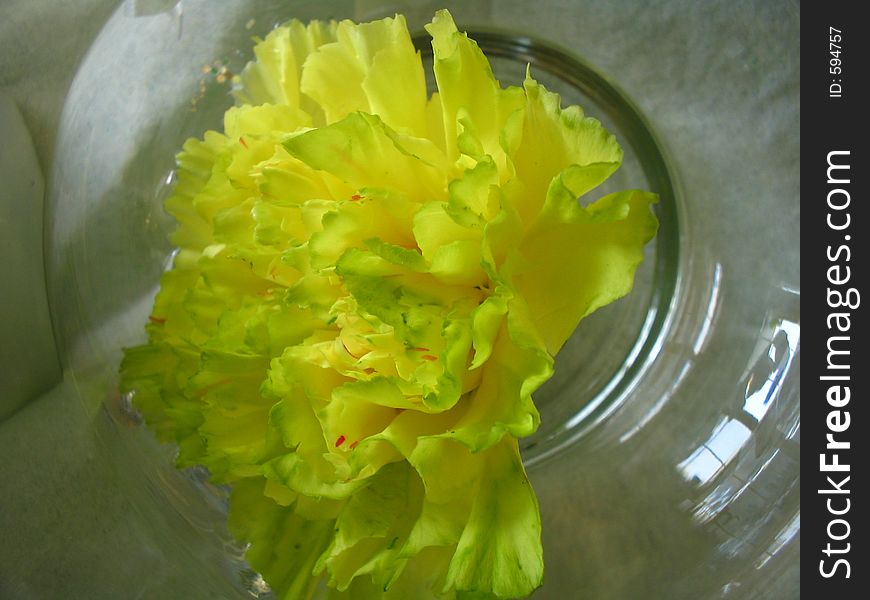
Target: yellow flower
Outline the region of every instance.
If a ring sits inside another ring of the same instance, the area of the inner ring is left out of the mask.
[[[527,76],[522,88],[500,88],[477,44],[458,31],[449,13],[440,10],[427,28],[432,37],[437,93],[427,98],[423,66],[401,16],[369,23],[289,23],[260,40],[234,91],[239,104],[225,113],[224,132],[188,140],[178,157],[179,183],[166,206],[179,222],[172,241],[180,248],[173,269],[164,275],[151,319],[148,344],[126,350],[122,380],[159,438],[180,444],[179,465],[205,464],[215,481],[234,484],[229,523],[237,536],[252,543],[247,557],[281,598],[307,598],[319,578],[351,598],[453,597],[462,591],[500,599],[527,595],[541,583],[543,568],[538,507],[521,462],[516,439],[534,433],[540,420],[531,395],[552,374],[553,357],[584,316],[628,292],[644,246],[658,226],[649,208],[655,197],[639,190],[612,194],[586,205],[576,200],[605,180],[620,165],[622,153],[613,136],[576,106],[561,110],[558,98]]]

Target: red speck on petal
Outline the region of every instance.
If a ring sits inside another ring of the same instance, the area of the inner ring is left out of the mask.
[[[243,137],[240,137],[239,140],[242,146],[244,146],[247,150],[248,146]]]
[[[164,324],[166,321],[166,319],[161,317],[149,316],[149,321],[156,324]]]
[[[349,448],[352,450],[359,444],[359,440],[355,441],[351,444],[350,444]]]
[[[362,199],[363,197],[364,196],[357,194],[355,194],[351,196],[351,200],[354,201],[358,201]]]
[[[346,436],[342,435],[337,438],[337,439],[335,443],[335,448],[340,447],[346,440]]]
[[[429,348],[421,347],[416,347],[412,350],[424,352],[429,352],[430,350]]]
[[[420,357],[424,360],[431,361],[435,361],[439,359],[435,356],[428,354],[427,354]]]

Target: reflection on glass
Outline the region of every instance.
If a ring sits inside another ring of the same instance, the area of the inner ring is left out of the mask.
[[[715,263],[710,274],[710,286],[709,293],[701,302],[703,314],[703,320],[692,344],[692,357],[685,360],[670,384],[661,395],[638,420],[636,424],[619,438],[619,443],[624,443],[644,428],[664,407],[671,398],[676,394],[689,372],[695,365],[694,357],[701,353],[705,347],[718,313],[719,300],[722,284],[722,267],[721,263]],[[655,359],[662,350],[664,340],[660,340],[651,352],[650,359]],[[652,326],[654,314],[650,314],[644,328],[644,333]],[[637,355],[633,353],[627,362],[632,362]],[[635,388],[629,388],[625,393],[631,392]]]
[[[679,388],[689,372],[693,364],[691,361],[686,361],[670,386],[655,403],[640,419],[633,427],[619,438],[619,442],[623,443],[632,437],[646,426],[661,410]]]
[[[701,353],[711,332],[719,304],[719,298],[722,281],[722,264],[716,263],[713,270],[710,294],[703,322],[695,341],[693,348],[693,354],[697,355]]]
[[[770,559],[778,552],[793,538],[800,532],[800,513],[799,509],[786,526],[782,528],[766,551],[762,555],[757,562],[755,568],[759,569],[763,568]]]
[[[722,468],[736,456],[740,449],[749,439],[779,395],[781,388],[798,352],[800,335],[800,324],[792,320],[768,315],[743,377],[746,390],[741,410],[722,417],[707,439],[687,458],[677,466],[686,479],[700,485],[706,484],[720,472]],[[711,296],[708,320],[712,322],[717,295],[714,291]],[[720,280],[721,270],[717,268],[715,280]],[[696,348],[703,344],[700,336]]]
[[[800,335],[800,328],[799,324],[783,319],[774,327],[771,339],[760,339],[763,348],[764,343],[769,344],[766,354],[762,354],[750,370],[748,375],[746,399],[742,408],[757,421],[761,421],[771,405],[771,401],[775,398],[785,375],[790,368],[796,352]]]
[[[612,394],[617,387],[624,381],[629,370],[635,368],[635,364],[653,328],[658,316],[658,310],[653,306],[648,311],[636,341],[623,363],[610,379],[606,385],[574,415],[563,424],[563,429],[572,429],[584,421],[598,409]],[[611,406],[599,419],[608,415],[616,409],[635,387],[629,384],[617,398],[611,401]],[[649,364],[654,360],[661,348],[662,344],[661,340],[657,340],[649,356],[646,357],[645,363]]]
[[[743,423],[731,418],[726,418],[719,423],[710,436],[698,449],[678,466],[686,479],[701,485],[705,484],[711,479],[730,461],[734,458],[745,442],[749,439],[751,432]]]
[[[800,295],[797,289],[781,285],[775,298],[766,300],[770,306],[758,331],[753,348],[739,377],[735,396],[721,398],[721,411],[708,435],[676,468],[692,489],[682,506],[704,530],[718,540],[713,565],[723,571],[751,557],[749,569],[732,573],[721,588],[723,594],[730,594],[743,585],[752,585],[754,573],[773,573],[787,563],[770,560],[796,550],[800,532],[799,479],[796,475],[799,462],[800,396],[797,378],[800,349]],[[707,311],[714,327],[716,308]],[[703,351],[703,335],[695,346]]]

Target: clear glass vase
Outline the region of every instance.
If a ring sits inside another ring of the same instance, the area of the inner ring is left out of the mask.
[[[121,348],[141,342],[157,283],[173,251],[166,238],[173,225],[161,206],[173,181],[174,155],[185,139],[219,127],[230,102],[228,78],[251,58],[251,38],[291,18],[368,20],[403,12],[426,60],[429,39],[421,30],[437,8],[447,7],[490,58],[502,84],[519,84],[528,65],[542,83],[606,124],[625,148],[625,163],[608,184],[613,189],[642,188],[659,193],[660,234],[648,249],[631,295],[585,319],[557,359],[556,376],[535,396],[543,418],[539,433],[523,441],[524,458],[540,502],[544,526],[545,582],[534,598],[765,598],[798,596],[800,419],[798,377],[800,359],[799,198],[799,14],[786,2],[716,5],[676,0],[662,3],[486,0],[478,2],[262,1],[125,1],[105,25],[80,68],[65,103],[49,187],[46,246],[49,299],[66,378],[56,391],[70,413],[51,427],[85,429],[88,440],[69,451],[86,455],[81,480],[38,502],[37,517],[50,526],[50,541],[24,546],[54,571],[23,570],[19,584],[38,597],[222,598],[271,597],[261,578],[244,563],[242,547],[225,531],[226,489],[210,484],[202,470],[175,471],[172,448],[158,445],[116,386]]]

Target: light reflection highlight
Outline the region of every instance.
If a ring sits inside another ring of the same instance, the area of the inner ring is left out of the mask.
[[[780,388],[785,375],[789,371],[796,353],[800,336],[800,325],[791,321],[783,319],[775,328],[769,340],[766,355],[762,346],[761,355],[749,371],[747,383],[747,391],[743,409],[757,421],[761,421],[770,407]]]
[[[696,355],[700,354],[707,342],[718,311],[720,289],[722,282],[722,264],[716,263],[713,271],[710,295],[702,324],[693,346],[693,354]]]
[[[686,479],[700,485],[705,484],[718,474],[723,467],[735,457],[745,442],[749,439],[751,432],[744,424],[732,418],[726,418],[721,420],[708,439],[685,460],[677,466]]]
[[[799,533],[800,529],[800,511],[798,511],[789,522],[777,535],[769,547],[762,555],[756,563],[755,568],[760,569],[764,567],[770,559],[774,557],[785,545]]]
[[[718,313],[720,295],[722,283],[722,267],[721,263],[715,263],[712,270],[710,290],[706,302],[703,321],[692,345],[692,353],[694,357],[700,354],[705,347]],[[671,397],[675,394],[695,363],[692,359],[688,359],[681,366],[672,383],[667,389],[643,415],[633,427],[619,438],[619,443],[624,443],[640,431],[662,410]],[[658,345],[652,354],[654,359],[661,350],[661,345]],[[624,394],[631,392],[634,388],[625,391]],[[650,324],[652,324],[652,319],[647,319]],[[584,418],[586,414],[580,413]],[[634,359],[634,354],[629,358]]]
[[[713,430],[708,439],[683,461],[678,466],[684,477],[698,485],[704,485],[712,479],[735,457],[774,403],[798,353],[800,336],[800,324],[786,318],[773,318],[769,315],[743,376],[746,390],[741,413],[733,416],[725,415]]]
[[[629,369],[633,367],[652,329],[659,312],[654,307],[648,311],[636,342],[630,351],[626,359],[615,374],[611,377],[606,386],[578,412],[565,422],[562,428],[566,430],[573,429],[593,413],[616,388],[623,380]],[[601,416],[599,420],[620,406],[621,402],[634,387],[630,386],[612,402],[612,405],[608,412]],[[645,360],[643,365],[647,366],[653,362],[661,349],[661,340],[659,340]]]
[[[640,431],[656,416],[679,388],[689,372],[693,363],[690,361],[686,361],[675,378],[673,383],[666,391],[631,429],[619,438],[619,442],[623,443]]]

